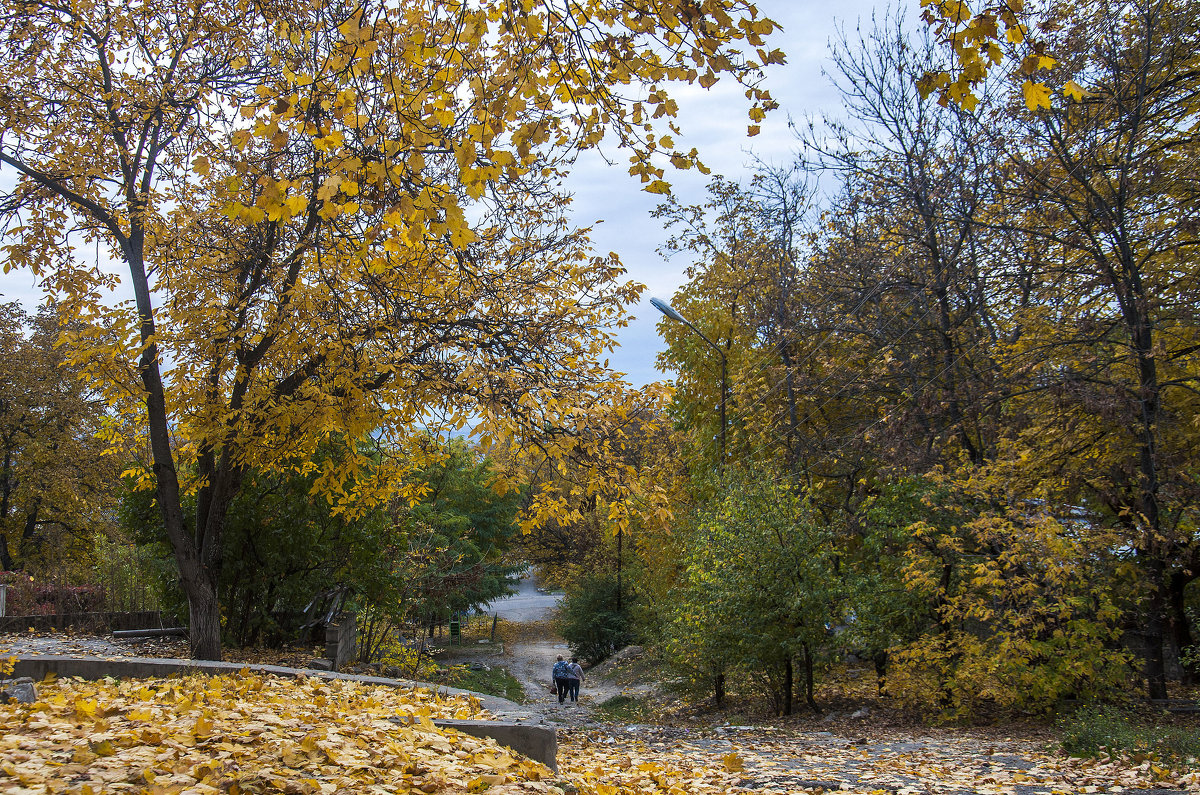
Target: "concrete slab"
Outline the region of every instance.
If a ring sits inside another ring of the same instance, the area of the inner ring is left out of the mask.
[[[508,722],[464,720],[434,719],[434,724],[439,727],[453,729],[473,737],[494,739],[497,743],[538,762],[545,764],[557,772],[557,746],[556,731],[550,727]]]

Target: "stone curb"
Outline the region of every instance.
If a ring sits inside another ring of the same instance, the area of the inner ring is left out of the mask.
[[[461,695],[477,699],[484,708],[502,719],[495,721],[434,720],[435,725],[452,728],[477,737],[493,738],[498,743],[557,770],[557,743],[554,729],[522,722],[534,718],[518,704],[506,699],[461,689],[414,681],[269,665],[161,658],[140,658],[55,655],[18,655],[12,677],[30,677],[38,682],[50,674],[60,677],[77,677],[88,680],[107,678],[161,678],[194,674],[227,675],[246,670],[285,677],[307,676],[331,680],[345,680],[403,689],[427,689],[442,695]]]

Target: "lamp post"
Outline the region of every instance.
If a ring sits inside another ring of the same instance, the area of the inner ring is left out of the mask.
[[[716,351],[720,358],[721,366],[721,376],[719,412],[720,417],[719,440],[719,468],[723,469],[726,447],[726,431],[727,381],[727,359],[725,351],[712,341],[689,321],[681,315],[667,303],[657,298],[651,298],[650,303],[666,317],[685,325],[694,332],[705,342]]]

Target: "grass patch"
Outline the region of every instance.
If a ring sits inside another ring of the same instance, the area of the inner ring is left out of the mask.
[[[637,723],[646,722],[653,719],[655,714],[654,706],[649,699],[635,697],[622,694],[610,698],[598,704],[596,710],[597,716],[604,720],[620,723]]]
[[[487,669],[473,669],[465,665],[455,665],[447,669],[441,683],[450,686],[501,697],[522,704],[525,699],[525,693],[521,683],[510,674],[506,668],[494,667]]]
[[[1148,759],[1194,767],[1200,760],[1200,727],[1164,726],[1147,719],[1111,708],[1087,707],[1059,721],[1062,747],[1069,754],[1077,757],[1122,756],[1131,758],[1139,763]]]

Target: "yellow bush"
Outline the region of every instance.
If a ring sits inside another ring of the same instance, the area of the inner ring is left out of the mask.
[[[379,648],[378,659],[381,665],[399,670],[402,677],[422,681],[428,681],[436,676],[438,667],[429,654],[406,645],[395,638],[391,638],[382,642]]]

